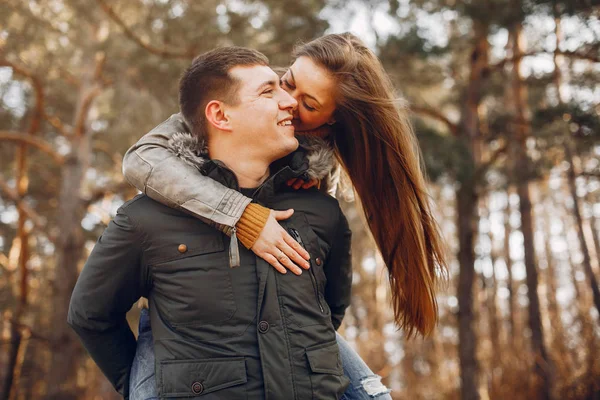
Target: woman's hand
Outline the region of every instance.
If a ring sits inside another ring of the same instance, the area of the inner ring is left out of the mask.
[[[285,211],[279,211],[271,210],[267,221],[257,240],[251,249],[255,254],[263,259],[273,266],[276,270],[283,274],[287,273],[286,268],[290,270],[296,275],[300,275],[302,271],[298,266],[307,269],[311,266],[308,261],[311,257],[304,248],[285,231],[277,221],[290,218],[294,211],[293,208]]]
[[[319,182],[318,181],[317,179],[312,179],[309,181],[304,181],[303,179],[299,178],[293,178],[288,180],[286,183],[288,186],[292,186],[292,187],[297,190],[301,188],[306,189],[308,189],[314,186],[317,186]]]

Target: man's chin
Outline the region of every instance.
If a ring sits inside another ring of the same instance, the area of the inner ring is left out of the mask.
[[[288,154],[298,149],[299,145],[299,142],[295,136],[291,137],[293,138],[289,138],[289,145],[285,146],[288,151],[289,149]]]
[[[285,142],[281,152],[282,154],[280,158],[284,157],[297,150],[299,146],[299,142],[294,135],[293,137],[285,139]]]
[[[294,134],[296,130],[294,126],[292,125],[288,125],[284,126],[278,126],[279,130],[280,129],[288,135],[294,135]]]

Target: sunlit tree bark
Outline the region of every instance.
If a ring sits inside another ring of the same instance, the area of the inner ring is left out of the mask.
[[[519,196],[519,209],[521,216],[521,229],[524,239],[525,266],[527,275],[527,282],[529,303],[528,308],[529,316],[528,320],[532,335],[531,341],[534,358],[535,372],[538,379],[537,390],[541,398],[551,399],[552,377],[552,368],[544,340],[544,332],[541,320],[541,314],[538,291],[539,279],[534,244],[534,233],[532,209],[528,172],[530,170],[529,161],[526,151],[529,134],[527,110],[527,93],[520,74],[521,60],[518,56],[523,53],[523,36],[521,23],[517,22],[511,31],[513,55],[517,56],[513,64],[513,76],[512,81],[513,87],[514,105],[516,113],[515,129],[516,149],[517,156],[516,163],[517,169],[522,175],[518,176],[517,187],[517,192]]]
[[[473,179],[465,179],[460,185],[456,195],[457,207],[457,222],[459,242],[458,258],[460,266],[459,278],[457,294],[459,307],[458,321],[459,329],[459,352],[461,371],[461,397],[466,400],[479,399],[479,366],[476,355],[476,344],[477,340],[473,325],[474,321],[473,296],[475,275],[474,266],[475,262],[474,245],[478,225],[477,204],[478,195],[476,185]],[[474,20],[474,42],[471,57],[470,76],[461,113],[460,129],[462,136],[471,152],[474,166],[479,164],[481,137],[479,126],[478,106],[482,96],[481,87],[488,62],[489,43],[487,37],[489,27]]]
[[[584,232],[584,225],[579,203],[579,199],[577,193],[576,180],[577,176],[575,168],[572,146],[569,130],[565,126],[564,145],[564,153],[565,159],[569,165],[567,173],[567,180],[569,191],[573,206],[573,214],[579,242],[579,248],[583,256],[583,265],[585,273],[592,291],[594,304],[600,316],[600,289],[598,282],[591,265],[591,258]],[[558,54],[554,54],[554,80],[559,101],[562,105],[564,102],[564,96],[561,81],[561,68]],[[555,26],[556,48],[560,48],[562,33],[560,28],[561,24],[560,18],[555,15]]]

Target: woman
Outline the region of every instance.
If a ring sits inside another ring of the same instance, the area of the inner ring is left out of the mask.
[[[387,268],[390,281],[395,321],[410,337],[417,333],[427,335],[433,330],[437,317],[435,290],[438,274],[446,271],[442,241],[428,203],[427,188],[421,167],[419,150],[405,107],[397,104],[392,84],[376,56],[356,36],[346,33],[325,36],[298,47],[294,53],[295,61],[281,79],[282,87],[298,100],[299,105],[294,115],[293,123],[298,135],[318,135],[332,148],[339,163],[349,177],[360,200],[370,228]],[[161,130],[157,128],[130,149],[124,160],[124,173],[128,180],[151,197],[168,205],[181,208],[215,224],[221,230],[238,238],[240,242],[282,272],[287,268],[299,273],[295,264],[305,267],[302,257],[307,257],[274,221],[288,217],[290,212],[269,211],[245,198],[199,174],[196,182],[187,182],[179,188],[165,183],[177,180],[176,174],[165,179],[166,163],[179,166],[184,162],[172,155],[164,144],[175,132]],[[352,382],[345,398],[390,398],[369,369],[338,335],[338,341],[345,371]],[[138,159],[154,161],[149,171],[140,174]],[[227,199],[228,207],[224,207],[222,201],[207,208],[207,198],[201,198],[210,192],[210,199]],[[139,384],[139,365],[134,365],[131,379]],[[312,183],[290,182],[297,189]],[[149,332],[146,320],[139,332]],[[163,125],[185,128],[185,123]],[[172,192],[166,193],[157,189],[165,186]],[[180,193],[202,187],[194,193]],[[323,176],[315,174],[312,178],[317,179]],[[232,198],[237,207],[231,207]],[[176,199],[196,200],[183,202]],[[204,207],[194,207],[199,202]]]

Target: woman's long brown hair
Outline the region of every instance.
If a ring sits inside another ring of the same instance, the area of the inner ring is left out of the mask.
[[[348,174],[359,197],[369,226],[387,268],[390,282],[395,322],[411,337],[417,332],[427,336],[434,329],[438,314],[435,292],[438,279],[447,274],[444,246],[437,224],[431,212],[418,143],[411,126],[406,105],[395,97],[392,83],[376,55],[351,33],[327,35],[297,47],[293,54],[295,58],[305,56],[328,70],[336,80],[336,110],[332,141],[338,158]]]

